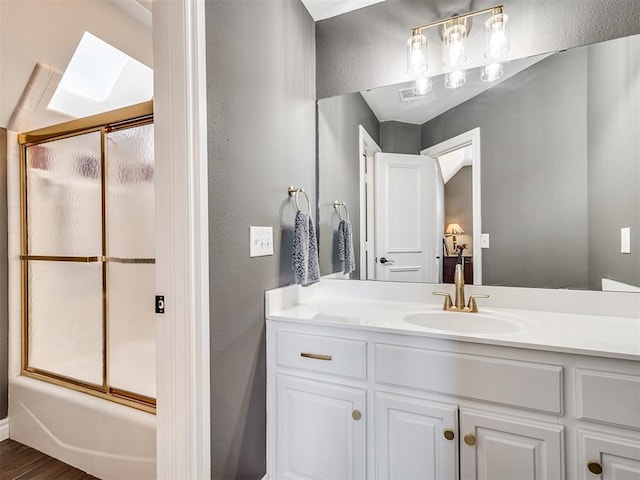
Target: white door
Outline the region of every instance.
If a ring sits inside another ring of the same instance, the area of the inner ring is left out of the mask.
[[[640,478],[640,442],[637,438],[630,438],[620,435],[614,436],[587,430],[579,430],[579,479],[584,480],[598,479],[607,480],[636,480]]]
[[[461,437],[460,456],[461,480],[559,480],[564,478],[563,457],[563,426],[555,424],[546,424],[513,417],[509,417],[480,412],[469,412],[461,409],[460,420],[460,433]]]
[[[277,456],[276,479],[345,480],[365,478],[366,444],[364,411],[366,394],[364,390],[327,383],[280,375],[277,379]]]
[[[384,480],[456,480],[458,467],[457,410],[456,406],[431,402],[420,399],[376,392],[375,400],[376,420],[376,436],[375,445],[376,479]]]
[[[443,228],[444,218],[438,218],[439,212],[443,215],[444,189],[436,160],[424,155],[416,155],[375,153],[375,216],[376,280],[415,282],[431,282],[436,283],[440,281],[440,265],[442,254],[442,234],[438,232]]]

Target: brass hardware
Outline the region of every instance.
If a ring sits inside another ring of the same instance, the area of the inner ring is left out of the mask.
[[[592,473],[598,475],[602,474],[603,470],[603,469],[600,463],[596,461],[588,461],[587,466],[588,470]]]
[[[357,421],[359,421],[361,418],[361,412],[358,410],[354,410],[352,413],[352,418]]]
[[[43,261],[66,262],[70,262],[89,263],[102,261],[100,256],[74,257],[76,256],[60,256],[38,255],[20,255],[20,260],[37,261]]]
[[[444,436],[446,439],[451,441],[452,440],[455,438],[455,434],[453,430],[451,429],[445,429],[444,432]]]
[[[467,445],[472,446],[474,446],[476,443],[476,439],[474,435],[469,433],[464,436],[464,441]]]
[[[309,353],[302,352],[300,355],[301,357],[319,360],[329,361],[333,360],[331,355],[325,355]]]
[[[452,17],[442,20],[437,21],[419,26],[413,27],[411,30],[413,35],[420,34],[422,30],[433,27],[443,25],[449,23],[458,23],[459,20],[466,20],[467,18],[490,12],[494,15],[502,13],[503,9],[503,5],[496,5],[496,6]]]
[[[472,313],[478,313],[476,298],[488,298],[490,295],[482,294],[477,294],[471,295],[467,306],[464,305],[464,283],[462,271],[462,265],[457,264],[454,279],[456,287],[455,294],[455,303],[451,298],[450,294],[443,292],[432,292],[433,295],[444,296],[445,298],[443,310],[448,311],[454,311]]]
[[[444,304],[443,306],[443,310],[451,310],[453,306],[453,303],[450,294],[442,292],[433,292],[433,295],[442,296],[446,297],[445,298]]]
[[[468,306],[469,311],[473,313],[477,313],[478,312],[477,305],[475,299],[478,298],[489,298],[489,295],[483,294],[475,294],[470,296]]]

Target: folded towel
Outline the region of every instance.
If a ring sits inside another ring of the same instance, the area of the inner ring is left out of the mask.
[[[304,286],[310,285],[319,281],[319,271],[317,241],[314,224],[310,214],[298,210],[295,220],[293,246],[293,260],[292,264],[295,278],[295,283]]]
[[[353,244],[352,227],[351,223],[347,220],[341,220],[338,227],[338,256],[339,260],[344,262],[344,273],[349,274],[355,270],[355,260]]]

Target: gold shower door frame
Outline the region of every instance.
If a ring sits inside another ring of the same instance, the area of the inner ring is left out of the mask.
[[[111,387],[109,381],[109,362],[108,263],[147,264],[155,264],[155,258],[120,258],[107,256],[107,134],[139,126],[153,124],[153,101],[143,103],[17,135],[20,148],[20,157],[21,265],[22,355],[22,375],[34,378],[95,396],[151,413],[156,413],[156,399],[131,392]],[[52,256],[28,254],[27,207],[27,147],[44,143],[95,132],[100,132],[101,144],[101,224],[102,256]],[[29,366],[29,352],[28,261],[102,263],[102,385],[96,385],[34,367]]]

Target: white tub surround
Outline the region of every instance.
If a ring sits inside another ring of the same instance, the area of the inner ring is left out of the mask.
[[[64,462],[74,466],[103,480],[119,480],[123,479],[150,480],[156,478],[156,419],[154,415],[65,388],[19,375],[11,381],[9,386],[11,398],[9,414],[11,434],[13,440],[30,446]]]
[[[442,297],[432,296],[432,291],[452,291],[452,286],[325,280],[310,288],[287,287],[267,292],[268,444],[267,451],[268,473],[271,478],[403,478],[471,479],[480,478],[585,479],[596,478],[593,471],[603,468],[603,478],[640,473],[640,300],[632,294],[559,291],[467,286],[467,295],[485,293],[492,297],[478,300],[479,314],[442,312]],[[424,319],[451,319],[451,326],[442,321],[435,330],[416,325]],[[488,328],[473,328],[474,319]]]

